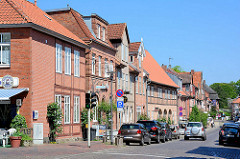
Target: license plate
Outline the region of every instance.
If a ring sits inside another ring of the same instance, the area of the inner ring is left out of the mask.
[[[229,137],[234,137],[234,135],[226,135]]]
[[[132,138],[134,137],[127,136],[123,137],[126,139]]]

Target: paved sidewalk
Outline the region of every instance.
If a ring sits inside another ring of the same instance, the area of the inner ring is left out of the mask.
[[[0,158],[3,159],[25,159],[25,158],[29,159],[33,158],[34,159],[42,158],[40,159],[65,158],[69,158],[66,156],[70,156],[82,153],[90,152],[94,152],[106,149],[117,148],[115,145],[110,145],[106,144],[101,141],[91,141],[91,148],[88,148],[87,143],[87,141],[79,141],[77,142],[68,143],[60,144],[51,144],[35,145],[31,147],[10,148],[0,148]]]

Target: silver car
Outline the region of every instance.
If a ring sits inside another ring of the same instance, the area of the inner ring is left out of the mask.
[[[206,140],[207,139],[206,136],[205,130],[203,125],[202,122],[189,122],[185,129],[184,136],[184,140],[188,140],[190,138],[202,138],[202,140]]]

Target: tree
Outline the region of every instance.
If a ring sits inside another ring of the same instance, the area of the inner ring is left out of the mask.
[[[199,110],[196,105],[192,108],[192,112],[190,114],[189,121],[192,122],[202,122],[204,127],[208,126],[207,125],[207,122],[208,114],[205,113]]]
[[[98,121],[100,124],[103,123],[107,124],[109,127],[111,123],[110,121],[111,117],[111,104],[108,102],[101,102],[98,106],[98,112],[99,116],[98,117]],[[113,111],[117,111],[117,107],[115,103],[112,103],[112,109]]]
[[[179,73],[182,72],[186,72],[180,67],[182,66],[177,66],[179,65],[176,66],[172,68],[175,72]]]

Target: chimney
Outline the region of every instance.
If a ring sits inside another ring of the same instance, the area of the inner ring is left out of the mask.
[[[162,67],[164,71],[167,71],[167,66],[163,64],[162,63]]]
[[[34,0],[34,5],[37,6],[37,0]]]
[[[191,72],[192,76],[194,74],[194,70],[192,68]]]

